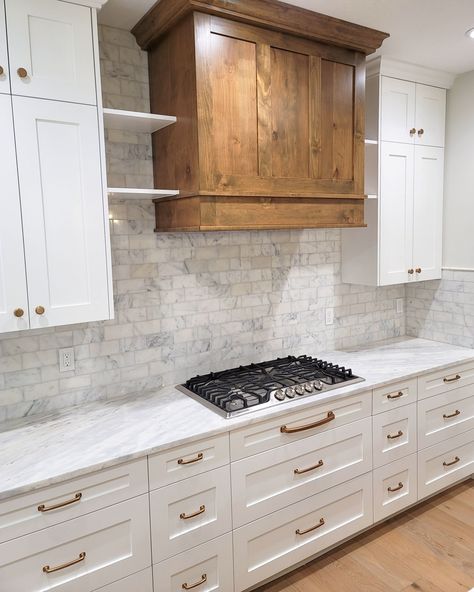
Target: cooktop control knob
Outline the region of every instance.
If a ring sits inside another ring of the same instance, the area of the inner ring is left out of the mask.
[[[313,386],[316,390],[321,391],[323,388],[323,383],[320,381],[315,381],[313,384]]]
[[[285,391],[286,397],[290,398],[291,399],[295,397],[295,389],[292,387],[287,387]]]
[[[313,392],[313,387],[312,383],[306,383],[304,386],[306,392],[310,393]]]
[[[304,394],[305,392],[304,386],[302,385],[297,385],[295,388],[296,394],[300,395],[300,396]]]
[[[281,401],[285,399],[285,392],[281,389],[279,389],[275,391],[274,395],[277,400]]]

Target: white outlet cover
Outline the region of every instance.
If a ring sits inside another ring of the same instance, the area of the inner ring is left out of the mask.
[[[64,348],[59,350],[59,368],[60,372],[67,372],[75,370],[75,361],[74,348]]]
[[[325,313],[326,325],[333,325],[334,323],[334,309],[332,308],[327,308]]]

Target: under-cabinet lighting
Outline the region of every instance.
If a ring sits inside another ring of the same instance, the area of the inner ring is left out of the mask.
[[[473,39],[474,39],[474,27],[466,31],[465,35],[470,38]]]

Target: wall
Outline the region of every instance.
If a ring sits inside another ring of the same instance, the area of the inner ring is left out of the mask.
[[[405,315],[396,313],[396,299],[405,296],[404,286],[380,289],[342,284],[340,271],[341,245],[340,230],[161,234],[154,234],[153,204],[145,202],[112,202],[111,225],[116,321],[0,336],[0,421],[47,412],[88,401],[119,397],[179,382],[195,374],[283,355],[344,348],[405,334]],[[100,33],[105,107],[148,109],[146,57],[136,46],[131,34],[103,26]],[[109,131],[107,147],[110,184],[147,187],[152,182],[150,137]],[[70,346],[75,348],[76,368],[74,372],[58,373],[57,348]],[[335,325],[325,327],[325,307],[335,307]]]

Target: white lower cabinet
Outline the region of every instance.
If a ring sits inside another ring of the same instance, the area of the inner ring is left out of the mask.
[[[341,541],[373,523],[372,496],[372,472],[325,491],[235,530],[234,535],[234,572],[236,592],[240,592]]]
[[[0,592],[47,592],[51,590],[58,592],[91,592],[109,583],[149,567],[150,563],[150,544],[148,495],[143,495],[49,528],[0,544]]]
[[[154,592],[175,592],[194,589],[204,592],[230,592],[234,589],[233,584],[233,555],[232,534],[229,533],[153,566],[154,584]]]
[[[416,404],[412,404],[380,414],[373,417],[373,445],[374,467],[378,467],[413,453],[417,452],[417,422],[416,417],[417,411]]]
[[[374,521],[377,522],[386,518],[391,515],[400,511],[413,504],[417,501],[417,454],[415,453],[374,470],[373,474],[374,506]]]
[[[105,586],[98,589],[94,592],[153,592],[152,573],[151,567],[137,573]]]
[[[418,494],[420,499],[436,492],[474,473],[474,429],[425,449],[418,452]]]
[[[347,425],[312,436],[282,447],[276,451],[272,450],[232,463],[232,502],[234,528],[308,497],[371,470],[372,466],[371,425],[371,418],[366,418]]]
[[[151,492],[150,501],[152,536],[153,562],[156,563],[198,545],[232,530],[231,511],[230,478],[230,469],[228,465],[212,471],[208,472]]]

